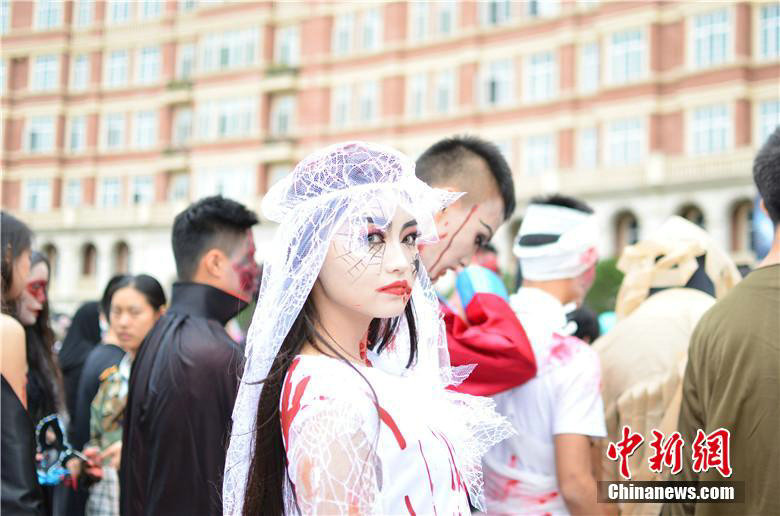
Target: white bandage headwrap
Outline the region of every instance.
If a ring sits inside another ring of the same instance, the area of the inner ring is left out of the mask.
[[[531,204],[526,211],[513,250],[520,261],[523,278],[536,281],[545,281],[577,277],[591,267],[597,260],[596,248],[598,236],[598,228],[593,214],[561,206],[545,204]]]

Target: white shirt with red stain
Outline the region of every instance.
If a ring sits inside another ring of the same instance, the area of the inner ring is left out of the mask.
[[[435,515],[470,514],[465,483],[458,468],[457,453],[447,436],[448,430],[439,426],[434,410],[426,410],[429,404],[427,394],[409,378],[391,374],[375,368],[353,364],[354,368],[342,361],[324,356],[299,355],[294,360],[285,378],[280,403],[281,422],[289,475],[299,509],[304,514],[430,514]]]
[[[484,459],[485,493],[489,514],[568,514],[557,484],[554,443],[554,436],[558,434],[576,434],[603,438],[606,434],[603,405],[600,393],[600,366],[597,354],[582,340],[562,334],[567,323],[564,308],[556,298],[539,289],[522,287],[511,299],[511,303],[530,340],[538,365],[538,373],[536,377],[522,385],[494,396],[498,411],[509,419],[518,434],[503,441],[488,451]]]

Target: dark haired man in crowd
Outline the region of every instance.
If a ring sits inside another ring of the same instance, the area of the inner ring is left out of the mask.
[[[755,157],[753,175],[763,206],[774,226],[775,234],[769,253],[757,267],[702,316],[691,338],[683,386],[678,428],[686,445],[685,461],[680,480],[697,481],[731,480],[744,482],[745,500],[743,504],[669,504],[663,510],[675,514],[780,514],[780,497],[777,492],[780,475],[780,448],[776,443],[780,421],[778,394],[780,390],[780,224],[780,128],[777,128]],[[690,458],[697,453],[709,456],[695,472]]]
[[[251,301],[257,290],[259,270],[254,258],[255,250],[251,229],[258,221],[256,215],[237,202],[217,196],[201,199],[174,218],[172,243],[179,281],[173,287],[171,305],[149,333],[136,357],[130,379],[124,424],[121,466],[121,510],[124,515],[221,514],[221,489],[227,438],[243,360],[243,351],[228,335],[223,326]]]
[[[441,140],[426,150],[416,161],[416,175],[430,186],[465,194],[435,217],[440,241],[421,249],[421,260],[434,282],[449,270],[458,271],[470,264],[476,252],[487,245],[497,230],[513,213],[516,205],[512,171],[496,145],[475,137],[460,136]],[[508,303],[494,292],[478,292],[463,304],[465,320],[443,301],[440,306],[444,315],[451,361],[453,366],[479,364],[466,381],[456,387],[460,391],[476,395],[490,395],[521,384],[535,375],[534,358],[526,335]]]

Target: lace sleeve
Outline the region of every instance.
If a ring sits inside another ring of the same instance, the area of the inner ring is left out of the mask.
[[[290,425],[287,451],[289,476],[295,487],[294,497],[302,514],[369,514],[378,512],[378,493],[381,481],[381,465],[376,452],[378,420],[370,411],[370,403],[356,403],[352,400],[337,400],[319,399],[304,407],[295,417]]]

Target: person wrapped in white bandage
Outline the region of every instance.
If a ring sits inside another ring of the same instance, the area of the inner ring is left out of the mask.
[[[373,144],[351,142],[332,146],[310,155],[269,191],[262,202],[265,217],[280,224],[265,261],[261,291],[248,336],[247,360],[235,407],[223,487],[224,513],[228,515],[252,514],[468,514],[470,502],[482,506],[481,457],[489,447],[512,433],[510,424],[495,412],[492,400],[444,390],[469,372],[450,368],[444,329],[438,310],[438,301],[419,256],[419,244],[437,239],[433,215],[460,195],[430,188],[414,176],[414,162],[393,149]]]
[[[592,514],[601,512],[596,503],[596,486],[591,467],[591,438],[602,438],[606,434],[600,388],[600,372],[598,358],[588,345],[571,335],[574,329],[567,322],[565,306],[581,304],[593,281],[596,261],[597,228],[592,210],[580,201],[560,195],[534,199],[525,214],[513,251],[519,259],[523,280],[522,287],[509,299],[531,342],[538,369],[537,376],[524,384],[493,396],[499,410],[515,427],[517,434],[487,452],[484,463],[487,504],[490,514]]]

